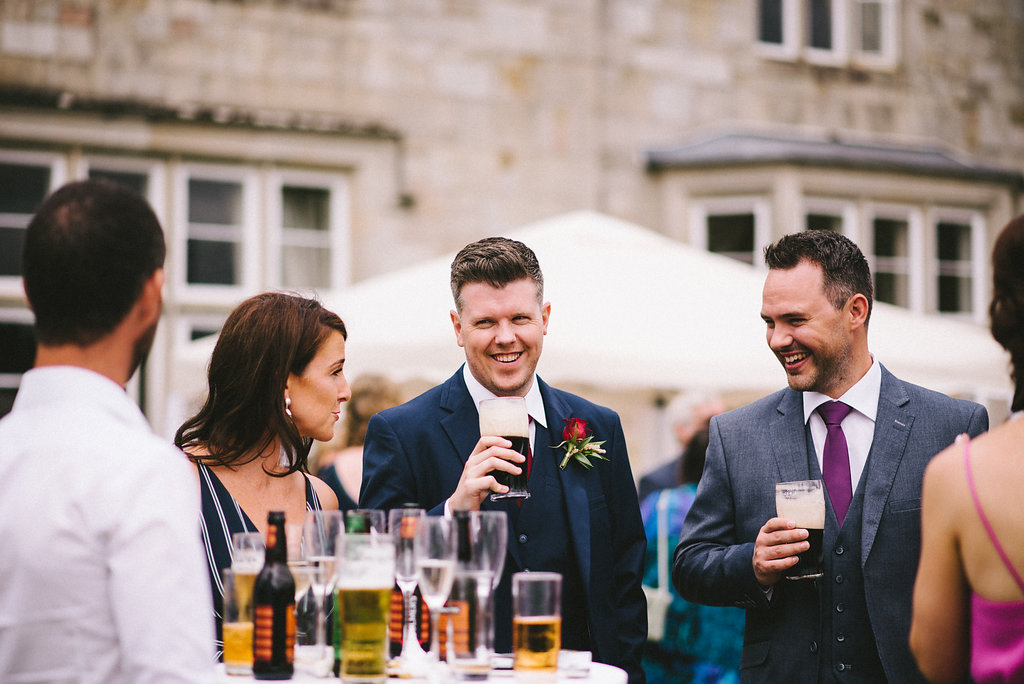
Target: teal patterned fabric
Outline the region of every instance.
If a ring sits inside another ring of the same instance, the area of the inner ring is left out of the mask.
[[[679,596],[674,587],[669,587],[673,599],[666,616],[665,635],[661,642],[646,642],[642,663],[649,684],[738,684],[740,659],[743,641],[744,613],[740,608],[714,607],[690,603]],[[658,586],[657,552],[657,519],[656,506],[659,494],[667,497],[668,553],[670,563],[686,515],[694,499],[697,485],[691,483],[652,493],[640,503],[647,541],[644,571],[644,585]]]

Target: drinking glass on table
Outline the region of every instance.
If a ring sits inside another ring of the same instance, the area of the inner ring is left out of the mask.
[[[440,662],[439,627],[440,613],[449,595],[454,577],[456,546],[456,537],[451,519],[439,516],[430,516],[423,514],[419,520],[414,540],[414,554],[418,584],[422,596],[430,611],[431,641],[431,658],[436,662]]]
[[[232,591],[242,622],[253,623],[253,589],[256,578],[263,566],[265,559],[265,542],[262,532],[237,532],[232,535]],[[251,673],[252,654],[250,626],[250,631],[248,651],[249,655],[249,669]],[[228,585],[224,584],[224,601],[227,602],[229,592]],[[223,640],[227,641],[227,632]]]
[[[493,589],[504,565],[507,535],[507,517],[504,511],[472,511],[454,513],[457,536],[457,554],[453,586],[448,603],[449,608],[457,609],[458,613],[449,617],[449,628],[454,628],[454,639],[451,631],[448,643],[447,657],[457,680],[483,680],[488,678],[494,653]]]
[[[344,534],[340,543],[339,561],[336,579],[338,612],[337,616],[340,651],[340,678],[345,682],[362,684],[386,681],[389,646],[388,632],[391,594],[395,580],[395,548],[389,536],[373,534]]]
[[[230,568],[224,568],[222,572],[223,600],[222,610],[223,620],[223,658],[226,673],[230,675],[252,675],[253,653],[252,641],[253,635],[253,621],[250,585],[247,595],[243,595],[239,590],[234,571]]]
[[[514,669],[532,672],[556,672],[561,641],[561,574],[552,572],[518,572],[512,576]]]
[[[413,547],[416,531],[423,509],[412,505],[407,505],[400,508],[392,509],[389,513],[389,531],[395,547],[396,560],[395,571],[397,583],[403,595],[403,614],[402,649],[399,657],[403,670],[410,670],[418,662],[422,662],[426,655],[419,642],[419,632],[416,616],[416,602],[415,591],[417,584],[417,574]]]
[[[313,569],[312,578],[312,590],[317,609],[315,644],[322,649],[327,645],[326,633],[327,617],[333,602],[328,602],[327,598],[331,596],[334,588],[339,536],[344,534],[341,511],[333,510],[329,511],[317,510],[307,512],[302,529],[302,559]],[[326,654],[320,653],[321,660],[326,659]]]
[[[482,401],[479,405],[479,423],[481,436],[499,436],[512,442],[511,448],[527,458],[529,453],[529,418],[524,397],[499,397]],[[505,499],[524,499],[530,496],[527,485],[527,461],[513,464],[520,467],[522,472],[516,475],[500,470],[495,470],[490,473],[498,483],[509,487],[509,491],[504,493],[492,492],[489,497],[493,501]]]

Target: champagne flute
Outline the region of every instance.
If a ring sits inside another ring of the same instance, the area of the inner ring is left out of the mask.
[[[337,510],[329,511],[317,510],[307,512],[302,531],[303,535],[302,556],[314,570],[312,584],[315,599],[317,603],[316,642],[317,646],[322,647],[326,645],[326,631],[327,611],[325,607],[327,596],[331,596],[334,587],[338,538],[343,532],[342,514]]]
[[[389,529],[396,551],[396,580],[403,596],[403,614],[402,649],[399,657],[403,667],[408,670],[415,661],[422,661],[426,654],[419,643],[416,615],[416,602],[415,591],[417,584],[417,574],[413,546],[418,522],[424,510],[413,505],[407,505],[400,508],[392,509],[389,513]]]
[[[424,514],[420,517],[414,540],[414,554],[418,583],[422,596],[430,611],[431,639],[431,659],[440,663],[439,626],[440,613],[450,593],[454,577],[456,550],[456,536],[451,519],[439,516],[429,516]]]

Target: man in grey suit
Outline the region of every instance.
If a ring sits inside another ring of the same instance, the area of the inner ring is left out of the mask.
[[[868,349],[867,330],[872,304],[872,279],[865,257],[848,238],[824,230],[788,235],[764,251],[769,270],[763,290],[762,316],[767,326],[767,342],[787,373],[789,388],[712,419],[704,473],[674,556],[673,581],[685,599],[711,605],[734,605],[748,609],[740,675],[743,682],[923,682],[908,649],[912,589],[920,550],[920,500],[923,471],[928,461],[964,431],[976,436],[987,428],[989,417],[981,405],[948,397],[899,380],[877,362]],[[797,562],[796,554],[808,549],[808,531],[775,514],[774,483],[824,477],[826,481],[823,576],[815,580],[783,580],[784,572]],[[824,421],[832,406],[847,415]]]

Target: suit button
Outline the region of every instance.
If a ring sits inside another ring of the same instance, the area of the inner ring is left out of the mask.
[[[845,610],[845,604],[843,603],[837,603],[835,609],[837,613],[843,613]]]
[[[847,665],[843,663],[839,663],[836,667],[836,668],[839,672],[843,672],[847,669]]]
[[[835,554],[838,555],[842,555],[846,552],[843,546],[837,546],[835,549]]]
[[[520,534],[518,538],[518,542],[521,544],[525,544],[528,540],[528,536],[525,534]]]
[[[811,654],[816,654],[818,651],[818,645],[815,641],[811,641],[809,649]]]
[[[845,641],[845,634],[843,633],[838,633],[836,636],[836,641],[840,643],[846,642]]]
[[[844,580],[843,576],[840,574],[841,575],[836,575],[835,579],[835,583],[837,584],[841,584]]]

